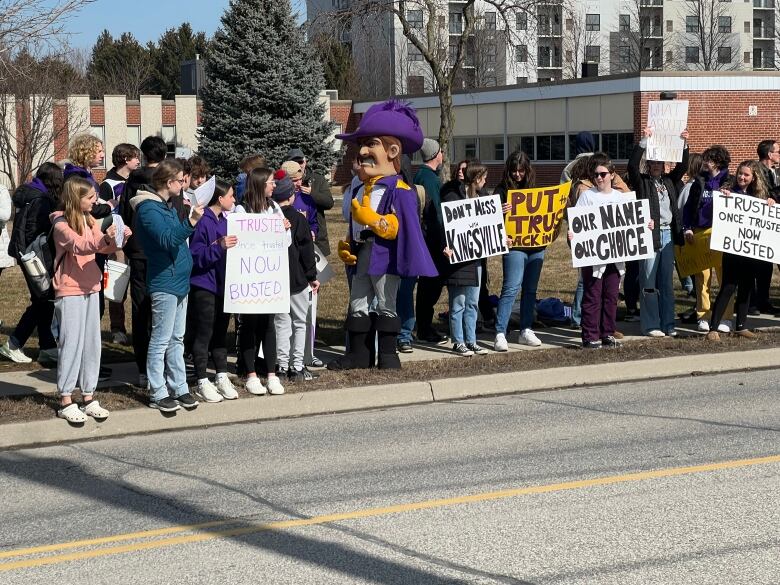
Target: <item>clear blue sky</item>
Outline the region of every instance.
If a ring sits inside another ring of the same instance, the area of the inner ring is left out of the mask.
[[[189,22],[195,31],[203,31],[210,37],[220,25],[220,18],[228,5],[228,0],[97,0],[68,22],[66,28],[72,35],[71,42],[74,47],[90,49],[100,33],[106,28],[116,38],[124,32],[131,32],[143,44],[157,39],[167,29],[176,28],[184,22]],[[305,0],[292,0],[293,9],[305,16]]]

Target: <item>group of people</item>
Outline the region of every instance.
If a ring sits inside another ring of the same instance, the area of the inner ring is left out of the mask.
[[[92,173],[105,157],[101,140],[86,134],[73,138],[67,164],[46,163],[12,196],[16,214],[10,239],[5,229],[11,205],[0,196],[0,268],[20,259],[31,242],[48,233],[54,248],[53,287],[39,296],[26,273],[32,301],[0,350],[0,354],[17,362],[31,361],[23,349],[33,330],[38,330],[40,360],[57,363],[58,415],[72,423],[109,416],[94,397],[98,380],[111,374],[100,366],[104,263],[111,258],[129,265],[132,312],[132,342],[141,387],[148,388],[151,407],[166,412],[239,397],[228,374],[226,337],[231,318],[223,306],[227,251],[240,242],[226,233],[229,213],[265,214],[283,225],[290,275],[290,313],[235,315],[237,370],[249,394],[283,394],[285,381],[307,381],[315,376],[308,368],[325,365],[313,354],[312,305],[319,291],[315,246],[326,256],[330,254],[325,212],[335,205],[327,179],[312,171],[302,150],[294,148],[277,171],[270,168],[260,153],[244,157],[236,181],[213,177],[203,158],[171,159],[161,138],[148,136],[139,147],[120,143],[111,154],[113,166],[99,185]],[[542,345],[534,330],[537,289],[544,264],[545,247],[512,247],[502,256],[503,280],[497,306],[490,300],[486,259],[454,263],[444,233],[442,203],[486,196],[487,167],[476,159],[458,162],[453,179],[442,184],[439,174],[444,158],[437,141],[424,138],[413,108],[392,99],[369,109],[354,132],[338,136],[356,147],[353,183],[344,190],[343,214],[349,228],[336,253],[346,266],[350,295],[345,322],[347,353],[328,364],[329,369],[400,368],[399,353],[413,352],[415,343],[451,344],[454,354],[465,357],[488,352],[476,342],[478,322],[495,329],[494,351],[507,352],[511,316],[519,312],[519,344]],[[627,320],[639,320],[642,333],[651,337],[675,336],[674,247],[694,242],[697,234],[712,227],[713,192],[746,194],[774,204],[780,196],[780,145],[772,139],[759,143],[756,159],[739,162],[732,176],[728,149],[715,144],[700,154],[689,154],[686,140],[681,163],[645,160],[646,145],[654,130],[647,127],[631,155],[623,178],[605,153],[595,152],[593,135],[584,131],[577,136],[577,156],[563,171],[561,183],[572,181],[568,206],[594,206],[623,201],[628,191],[648,201],[654,256],[646,260],[581,268],[573,305],[572,324],[581,330],[584,349],[620,346],[616,318],[622,277]],[[748,314],[775,311],[768,300],[773,264],[724,253],[722,264],[680,281],[696,299],[696,307],[682,319],[696,323],[710,341],[729,331],[747,338],[755,337],[746,324]],[[494,193],[499,195],[506,215],[510,191],[535,187],[535,173],[527,154],[511,152]],[[108,302],[113,341],[128,344],[123,299]],[[433,323],[435,307],[445,286],[449,296],[449,336],[437,331]],[[191,359],[198,382],[192,393],[187,382],[185,355]],[[423,163],[413,175],[409,157],[418,151]],[[717,275],[720,291],[711,302],[712,272]],[[77,386],[84,399],[80,408],[71,398]],[[206,371],[210,357],[217,375],[212,381]]]

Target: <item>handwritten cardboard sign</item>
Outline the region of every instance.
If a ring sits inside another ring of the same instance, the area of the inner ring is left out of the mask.
[[[568,209],[569,228],[574,234],[571,244],[572,261],[575,268],[650,258],[654,257],[654,251],[651,231],[647,228],[650,218],[649,201],[633,199],[622,203],[615,203],[598,206],[583,206]]]
[[[500,198],[497,194],[489,197],[480,197],[441,204],[447,246],[454,252],[450,260],[452,264],[508,253]]]
[[[648,103],[648,120],[647,125],[653,129],[653,134],[647,141],[646,160],[678,162],[682,161],[684,142],[680,135],[688,126],[688,110],[689,104],[687,100],[665,100],[663,101],[652,101]]]
[[[288,254],[282,215],[245,214],[229,214],[228,219],[228,235],[238,236],[238,245],[227,251],[224,309],[226,313],[273,314],[290,312],[290,294]]]
[[[708,229],[695,232],[693,243],[686,243],[682,246],[675,246],[675,258],[678,270],[681,276],[687,276],[699,273],[712,268],[720,268],[722,261],[722,253],[711,249],[710,241],[713,229],[709,228]]]
[[[766,202],[755,197],[737,194],[726,196],[719,192],[713,192],[713,223],[711,241],[711,248],[720,251],[774,263],[780,263],[780,205],[769,206]]]
[[[564,214],[571,186],[571,181],[558,186],[508,191],[507,201],[511,206],[505,220],[507,234],[512,240],[511,246],[533,248],[546,246],[552,243]]]

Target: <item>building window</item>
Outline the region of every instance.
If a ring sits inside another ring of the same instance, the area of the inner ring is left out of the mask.
[[[565,60],[568,62],[572,62],[573,60],[573,51],[571,50],[566,50],[565,53]]]
[[[750,33],[751,31],[751,24],[749,21],[745,21],[744,24],[744,33]]]
[[[600,14],[586,14],[586,31],[600,31]]]
[[[516,29],[519,31],[523,31],[527,30],[528,24],[528,20],[527,13],[523,12],[518,12],[516,15]]]
[[[408,43],[408,60],[411,62],[423,62],[423,57],[421,51],[412,43]]]
[[[699,63],[699,47],[685,47],[685,62],[689,64],[695,64]]]
[[[463,14],[460,12],[451,12],[449,15],[449,34],[462,34],[463,24]]]
[[[569,149],[568,158],[573,160],[576,156],[576,134],[569,134],[568,137],[568,147]],[[598,152],[601,150],[600,145],[600,136],[597,132],[593,131],[591,133],[594,139],[594,152]]]
[[[535,160],[535,140],[533,136],[508,136],[508,145],[510,153],[516,150],[524,152],[531,160]]]
[[[418,29],[423,29],[423,14],[422,10],[407,10],[407,20],[411,28]]]
[[[537,136],[537,160],[541,160],[560,161],[565,160],[565,135],[547,135],[545,136]]]
[[[566,30],[570,32],[573,31],[574,27],[574,23],[572,18],[567,18],[565,23],[566,29]]]
[[[613,160],[627,160],[633,148],[633,143],[634,137],[632,132],[626,133],[605,133],[601,135],[601,149]]]
[[[720,46],[722,47],[718,47],[718,62],[722,64],[727,64],[732,62],[732,51],[731,47],[726,47]]]
[[[528,80],[527,76],[517,76],[516,79],[516,84],[520,85],[529,83],[528,82]]]
[[[538,58],[537,62],[539,67],[549,68],[551,65],[551,47],[546,46],[538,47]]]
[[[750,51],[745,51],[743,57],[743,62],[746,64],[750,64],[751,60],[751,55]]]
[[[527,45],[523,44],[524,45],[516,45],[516,58],[518,63],[527,63],[528,59],[528,50]]]
[[[760,19],[754,19],[753,24],[754,38],[764,38],[764,32],[763,21]]]
[[[630,47],[627,45],[620,45],[618,49],[619,63],[622,65],[630,65]]]
[[[754,48],[753,55],[753,68],[762,68],[763,64],[763,49],[759,48]]]
[[[730,16],[718,16],[718,33],[732,33],[732,20]]]
[[[496,30],[497,24],[496,12],[489,11],[484,13],[484,17],[485,27],[486,30]]]
[[[477,157],[477,137],[457,137],[453,139],[454,160],[473,159]]]
[[[600,46],[596,45],[587,45],[585,48],[585,58],[586,62],[600,63]]]
[[[693,33],[695,34],[699,32],[699,24],[697,16],[686,16],[686,33]]]
[[[666,32],[673,32],[673,20],[667,20],[666,23]]]
[[[670,64],[673,62],[673,52],[671,51],[666,51],[666,61],[669,65]]]
[[[479,157],[480,161],[485,162],[489,161],[494,162],[503,162],[505,158],[504,140],[503,136],[491,136],[489,137],[479,136]]]
[[[631,26],[630,22],[631,18],[629,14],[619,14],[619,31],[625,33],[630,32],[630,28]]]
[[[497,60],[497,47],[494,42],[490,42],[485,46],[486,58],[486,62],[489,64],[495,64]]]
[[[407,92],[411,94],[423,94],[425,90],[424,85],[424,77],[416,75],[408,75],[407,78]]]
[[[141,131],[140,126],[136,125],[132,125],[127,127],[127,143],[131,144],[137,147],[140,147],[141,137]]]

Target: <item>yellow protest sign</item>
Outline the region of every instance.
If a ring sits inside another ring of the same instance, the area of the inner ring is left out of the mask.
[[[507,201],[510,205],[510,209],[505,218],[505,223],[507,235],[512,240],[511,247],[524,247],[531,248],[547,246],[552,243],[564,214],[567,200],[571,186],[571,181],[557,186],[518,190],[512,190],[507,193]]]
[[[685,246],[675,246],[675,257],[680,275],[685,276],[695,274],[714,267],[720,267],[722,260],[722,254],[721,252],[710,249],[710,240],[712,232],[711,228],[694,233],[694,242],[691,244],[686,242]]]

